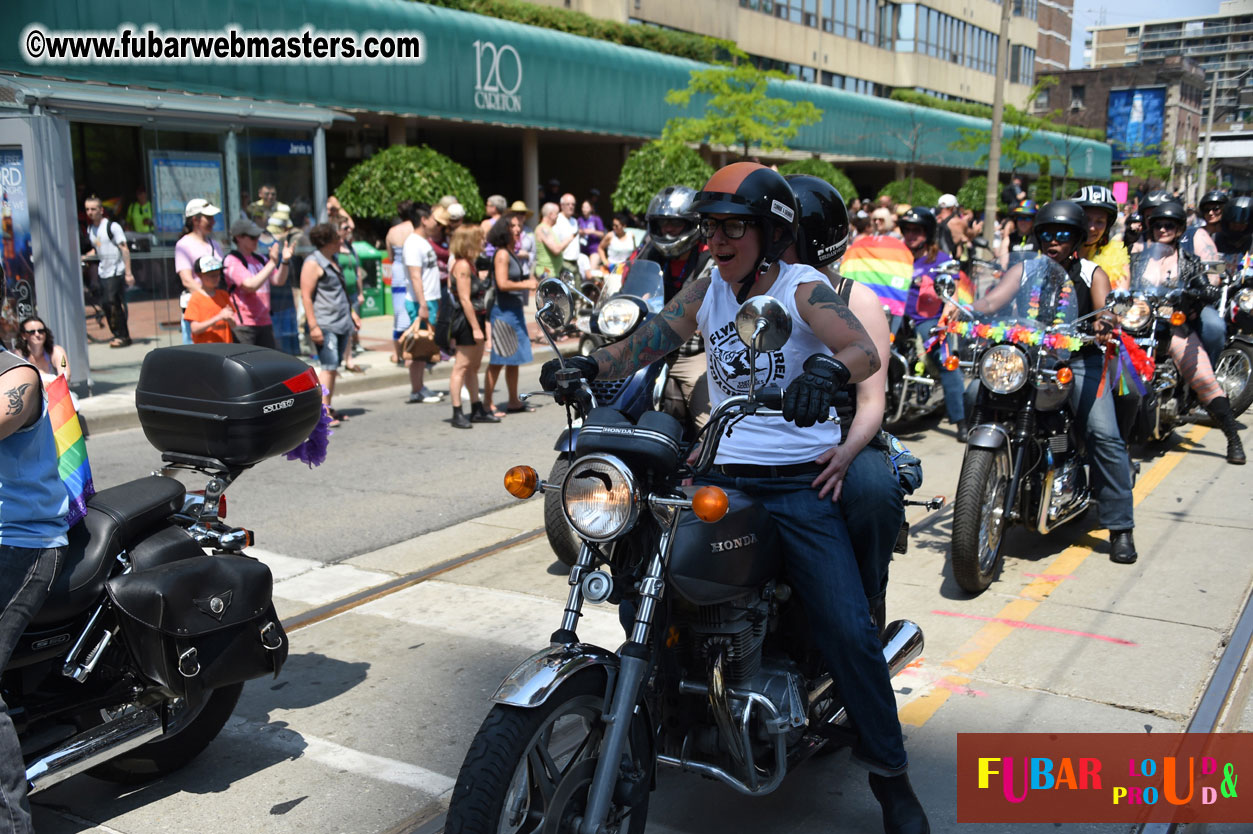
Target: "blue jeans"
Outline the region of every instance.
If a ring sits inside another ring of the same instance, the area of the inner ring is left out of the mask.
[[[1134,527],[1131,466],[1127,447],[1120,433],[1114,407],[1112,366],[1101,396],[1096,397],[1105,360],[1101,354],[1087,352],[1072,356],[1071,367],[1075,375],[1069,402],[1085,438],[1094,496],[1099,503],[1098,519],[1100,526],[1112,530],[1128,530]]]
[[[343,333],[332,333],[323,331],[323,343],[321,347],[314,346],[317,352],[317,357],[320,371],[333,372],[337,370],[343,359],[346,352],[351,334],[351,331]]]
[[[939,365],[939,379],[945,395],[945,406],[949,422],[957,423],[965,419],[964,394],[966,385],[963,372],[959,369],[950,371]],[[915,331],[926,342],[938,325],[938,318],[933,318],[914,323]],[[942,356],[942,347],[937,345],[928,360],[938,365]],[[948,336],[951,351],[957,351],[956,337]],[[913,374],[913,369],[908,370]]]
[[[1211,306],[1202,307],[1199,319],[1190,323],[1197,333],[1211,362],[1211,366],[1216,366],[1220,355],[1225,345],[1226,337],[1226,324],[1221,313],[1215,308]]]
[[[65,547],[40,549],[0,545],[0,632],[0,669],[7,664],[18,640],[46,598],[66,551]],[[6,704],[0,699],[0,831],[22,834],[33,834],[23,759],[19,741]]]
[[[854,551],[863,589],[867,598],[877,597],[886,591],[890,563],[897,537],[905,516],[903,501],[904,493],[886,452],[870,443],[860,451],[847,470],[839,504]]]
[[[712,473],[701,477],[700,482],[743,491],[763,504],[777,525],[783,549],[787,579],[804,606],[814,638],[859,735],[852,754],[871,771],[893,776],[905,771],[907,760],[891,682],[875,624],[872,620],[862,582],[839,504],[818,496],[818,490],[811,488],[812,475],[771,479],[729,477]]]

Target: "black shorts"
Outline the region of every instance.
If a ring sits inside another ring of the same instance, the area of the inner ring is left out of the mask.
[[[450,333],[450,341],[457,346],[472,346],[476,344],[473,334],[473,329],[467,319],[459,311],[455,316],[452,329]],[[473,313],[477,318],[480,332],[484,332],[485,324],[487,317],[486,313],[475,312]]]

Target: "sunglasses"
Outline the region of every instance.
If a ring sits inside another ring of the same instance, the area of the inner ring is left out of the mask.
[[[1179,224],[1173,221],[1167,221],[1159,221],[1151,223],[1151,230],[1155,233],[1165,230],[1170,231],[1178,231],[1180,228]]]
[[[1036,234],[1040,241],[1047,244],[1055,242],[1064,243],[1075,242],[1077,234],[1073,229],[1045,229],[1043,230],[1037,230]]]
[[[756,225],[757,220],[731,217],[720,220],[709,218],[700,219],[699,228],[701,236],[706,239],[711,239],[720,227],[725,237],[733,240],[742,238],[750,226]]]
[[[1218,204],[1213,204],[1202,207],[1202,212],[1206,214],[1217,212],[1221,213],[1223,210],[1223,206]]]
[[[46,335],[48,331],[44,328],[37,328],[35,329],[30,329],[22,331],[27,335]]]

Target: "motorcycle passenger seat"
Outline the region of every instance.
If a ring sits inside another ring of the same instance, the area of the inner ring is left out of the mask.
[[[31,622],[36,626],[61,623],[78,615],[101,595],[105,582],[113,571],[117,554],[135,544],[149,531],[182,509],[186,488],[177,480],[162,476],[150,476],[100,491],[88,500],[86,517],[70,529],[65,559],[44,603]]]

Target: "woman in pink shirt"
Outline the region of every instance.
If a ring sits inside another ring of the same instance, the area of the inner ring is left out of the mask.
[[[286,283],[292,247],[290,241],[281,246],[270,247],[268,259],[257,256],[258,240],[263,230],[251,220],[241,219],[232,224],[230,233],[236,247],[224,260],[225,283],[236,311],[234,335],[237,342],[276,349],[270,312],[270,285],[281,287]]]

